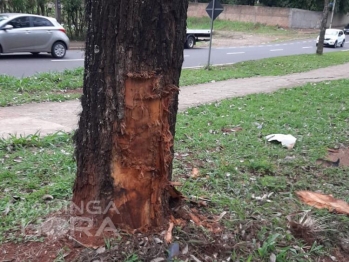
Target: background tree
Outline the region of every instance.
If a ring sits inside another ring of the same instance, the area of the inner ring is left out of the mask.
[[[122,0],[118,1],[102,0],[86,0],[86,21],[88,28],[87,33],[83,95],[81,101],[83,108],[75,137],[77,169],[77,174],[73,190],[73,202],[79,206],[95,200],[101,201],[100,205],[103,210],[113,202],[120,214],[111,210],[104,216],[110,217],[114,224],[126,228],[144,230],[162,225],[169,216],[171,196],[175,192],[169,183],[171,177],[176,116],[178,104],[178,88],[183,56],[186,28],[187,1],[179,0]],[[97,216],[95,220],[100,221],[105,217]]]
[[[84,20],[85,4],[83,0],[62,0],[64,16],[63,16],[65,27],[67,30],[69,36],[74,39],[77,40],[85,39],[86,36],[85,31],[86,26]]]
[[[329,0],[324,0],[324,6],[322,18],[321,24],[320,31],[319,39],[317,47],[316,54],[321,55],[323,54],[323,47],[324,39],[326,28],[328,16],[329,10],[328,6],[329,4]]]

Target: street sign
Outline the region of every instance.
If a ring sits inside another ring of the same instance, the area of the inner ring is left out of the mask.
[[[212,0],[208,5],[206,9],[206,11],[210,17],[210,18],[214,20],[222,13],[224,9],[219,0]]]
[[[210,66],[211,52],[212,41],[213,29],[213,25],[214,21],[224,9],[219,0],[212,0],[208,5],[206,9],[206,11],[211,19],[211,23],[210,38],[209,52],[208,57],[208,61],[207,68],[211,67]]]

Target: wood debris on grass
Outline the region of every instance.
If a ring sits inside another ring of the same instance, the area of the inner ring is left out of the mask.
[[[173,222],[169,222],[169,226],[166,232],[164,239],[166,243],[171,243],[172,241],[172,231],[174,227],[174,223]]]
[[[311,206],[315,207],[319,209],[327,209],[331,212],[335,212],[343,214],[349,215],[349,204],[342,200],[334,198],[332,195],[327,195],[319,193],[308,191],[300,191],[296,192],[301,201]]]

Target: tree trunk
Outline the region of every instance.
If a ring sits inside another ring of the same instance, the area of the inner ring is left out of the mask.
[[[323,50],[324,38],[327,24],[328,14],[328,0],[324,0],[324,7],[321,24],[319,39],[317,47],[316,54],[321,55],[323,54]]]
[[[88,203],[94,201],[95,210],[94,217],[98,223],[107,218],[111,220],[115,226],[130,229],[146,230],[163,225],[169,219],[171,194],[174,190],[169,184],[172,171],[173,145],[178,104],[179,79],[183,60],[183,50],[186,32],[186,16],[188,4],[186,0],[122,0],[118,1],[106,0],[86,0],[86,20],[88,27],[86,45],[84,85],[81,101],[83,109],[80,118],[78,130],[75,135],[77,170],[77,174],[73,190],[73,202],[76,206],[85,207],[83,215],[88,215]]]

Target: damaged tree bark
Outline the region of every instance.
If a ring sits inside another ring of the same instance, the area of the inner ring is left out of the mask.
[[[118,1],[106,0],[86,0],[86,17],[88,28],[86,46],[85,68],[81,115],[78,129],[75,135],[77,170],[77,175],[73,190],[73,202],[76,206],[84,207],[84,211],[88,216],[92,200],[95,210],[109,210],[94,215],[96,226],[106,217],[110,218],[115,226],[130,229],[146,230],[163,225],[168,220],[170,213],[170,199],[176,195],[174,190],[169,184],[171,177],[176,116],[178,105],[179,80],[183,58],[183,50],[186,32],[187,0],[122,0]]]

